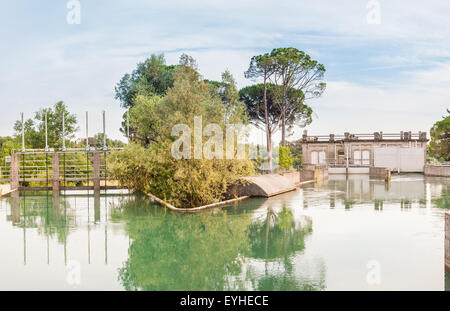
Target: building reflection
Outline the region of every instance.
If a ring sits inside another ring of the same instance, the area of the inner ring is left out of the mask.
[[[411,174],[407,178],[397,179],[394,176],[391,182],[385,182],[384,180],[372,179],[367,175],[350,175],[347,179],[345,175],[330,175],[325,187],[330,190],[329,197],[330,207],[335,207],[340,200],[347,209],[351,208],[356,204],[373,204],[376,210],[382,210],[384,202],[390,202],[399,205],[400,208],[407,209],[414,207],[428,208],[435,207],[450,208],[449,197],[445,192],[450,186],[450,180],[443,180],[440,178],[432,178],[421,175]],[[432,200],[431,197],[437,197],[437,200]]]

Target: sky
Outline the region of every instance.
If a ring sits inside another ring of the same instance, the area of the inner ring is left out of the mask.
[[[124,111],[115,97],[114,87],[125,73],[129,73],[141,62],[154,53],[163,53],[168,64],[176,64],[182,52],[191,55],[197,60],[200,72],[205,79],[219,80],[222,72],[227,69],[232,73],[240,88],[255,82],[244,78],[251,56],[268,52],[277,47],[294,47],[306,52],[325,66],[327,87],[322,97],[308,102],[314,111],[314,121],[305,129],[312,135],[349,132],[358,133],[414,131],[429,131],[434,122],[442,118],[450,106],[450,3],[440,0],[416,1],[388,0],[320,0],[316,1],[220,0],[154,0],[150,1],[136,0],[119,1],[93,0],[43,0],[37,1],[3,0],[0,9],[0,136],[12,135],[14,123],[23,111],[26,119],[33,116],[33,112],[62,100],[78,116],[80,130],[77,137],[84,136],[84,113],[89,110],[89,128],[91,134],[102,131],[101,111],[105,109],[107,118],[107,135],[112,138],[125,140],[119,129]],[[80,4],[79,24],[73,23],[74,2]],[[301,137],[303,129],[296,128],[290,140]]]

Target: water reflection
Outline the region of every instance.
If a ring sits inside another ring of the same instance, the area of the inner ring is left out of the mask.
[[[246,212],[245,205],[240,212],[223,209],[200,214],[186,215],[163,211],[158,207],[142,208],[146,205],[141,198],[114,208],[114,219],[123,218],[126,222],[126,227],[131,239],[129,258],[119,272],[120,279],[127,290],[143,289],[144,290],[249,290],[249,286],[264,290],[287,289],[300,289],[307,286],[302,286],[293,274],[292,256],[305,248],[304,236],[311,232],[311,219],[304,225],[295,221],[291,210],[284,208],[278,213],[269,207],[264,221],[253,219],[251,211]],[[251,270],[252,259],[263,259],[266,263],[266,273],[262,278]],[[282,260],[285,270],[275,273],[268,271],[268,263]]]
[[[1,200],[0,215],[5,214],[6,218],[0,218],[0,233],[11,238],[0,242],[0,248],[10,250],[2,253],[1,270],[0,288],[9,288],[16,278],[22,281],[16,285],[18,290],[28,285],[32,289],[40,288],[42,272],[49,276],[46,282],[49,289],[71,289],[65,282],[66,264],[71,260],[81,261],[83,274],[81,289],[172,290],[313,290],[336,289],[405,289],[428,288],[449,289],[449,270],[443,269],[442,246],[443,211],[449,208],[450,181],[446,179],[426,178],[420,175],[394,176],[390,184],[363,176],[333,176],[321,185],[309,185],[299,190],[268,199],[250,199],[236,205],[192,215],[172,213],[142,196],[113,195],[96,192],[88,195],[54,196],[19,196],[15,194],[7,200]],[[366,261],[374,258],[383,262],[383,268],[390,273],[383,276],[384,284],[379,288],[371,288],[366,281]],[[418,281],[411,280],[410,271]]]

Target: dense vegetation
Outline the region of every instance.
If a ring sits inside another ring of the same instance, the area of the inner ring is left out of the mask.
[[[120,89],[123,94],[138,89],[133,98],[129,112],[130,126],[133,130],[132,143],[121,152],[113,155],[110,160],[109,168],[114,177],[129,187],[152,193],[178,207],[193,207],[223,200],[229,186],[242,176],[251,175],[254,171],[253,163],[248,159],[228,159],[217,157],[210,159],[191,159],[187,158],[177,159],[172,156],[172,145],[178,137],[172,135],[172,127],[178,124],[186,124],[190,129],[194,129],[194,117],[201,116],[203,128],[210,123],[215,123],[223,129],[228,124],[247,123],[244,106],[237,100],[238,96],[234,81],[229,73],[225,71],[222,82],[204,81],[198,73],[195,60],[184,54],[180,59],[180,63],[173,70],[173,86],[167,89],[165,95],[148,88],[135,87],[134,83],[140,83],[141,79],[131,83],[128,90]],[[194,146],[190,143],[188,154],[193,155]],[[193,142],[193,131],[188,134]],[[155,72],[165,75],[165,70]],[[164,68],[165,64],[159,64]]]
[[[116,87],[116,97],[125,111],[121,130],[129,132],[131,143],[124,151],[113,155],[110,159],[109,167],[114,177],[126,186],[152,193],[178,207],[192,207],[224,200],[230,186],[242,176],[253,174],[255,169],[260,169],[263,162],[259,145],[257,159],[250,161],[248,157],[237,159],[225,159],[228,150],[216,150],[219,146],[206,143],[201,145],[200,153],[206,153],[209,147],[213,157],[191,157],[196,154],[195,146],[181,144],[183,156],[180,160],[173,156],[174,143],[181,133],[195,142],[194,119],[200,116],[203,129],[208,124],[216,124],[222,129],[219,134],[217,128],[208,133],[212,140],[219,135],[222,142],[227,140],[225,128],[231,124],[251,124],[265,131],[267,138],[268,169],[272,172],[272,133],[281,128],[282,136],[281,146],[276,149],[275,159],[279,160],[282,168],[288,169],[300,160],[294,159],[285,138],[295,125],[304,126],[312,122],[312,109],[304,103],[307,99],[321,96],[325,88],[323,80],[325,68],[305,53],[294,48],[280,48],[266,54],[253,57],[245,74],[248,79],[263,79],[263,83],[258,83],[238,91],[232,75],[226,70],[222,75],[222,81],[204,80],[198,72],[195,60],[183,54],[178,65],[166,65],[163,55],[153,55],[143,62],[137,64],[137,68],[130,74],[125,74]],[[185,124],[190,131],[174,131],[174,125]],[[233,139],[233,154],[237,153],[237,140]]]
[[[442,120],[436,122],[433,126],[430,131],[431,141],[428,147],[428,150],[431,156],[438,160],[445,161],[450,161],[450,110],[447,110],[448,115],[444,116]]]

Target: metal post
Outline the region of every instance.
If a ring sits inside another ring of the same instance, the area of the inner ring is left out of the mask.
[[[336,147],[336,143],[334,143],[334,164],[336,167],[337,162]]]
[[[106,141],[106,123],[105,116],[105,112],[104,110],[102,111],[103,117],[103,150],[107,150]]]
[[[21,119],[22,131],[22,148],[21,152],[24,152],[25,150],[25,144],[24,129],[24,115],[22,111],[21,115]]]
[[[48,136],[47,121],[47,110],[45,113],[45,151],[48,152]]]
[[[89,149],[88,132],[88,111],[86,111],[86,151],[90,150]]]
[[[62,151],[66,151],[65,140],[65,115],[63,111],[62,120]]]
[[[93,154],[93,173],[94,185],[94,189],[95,191],[99,191],[100,189],[100,156],[98,151],[94,151]]]

